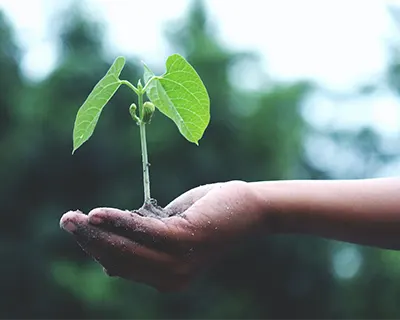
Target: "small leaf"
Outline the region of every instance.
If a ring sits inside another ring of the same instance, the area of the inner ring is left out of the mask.
[[[201,138],[210,121],[210,100],[206,89],[201,79],[195,70],[183,57],[178,54],[173,54],[167,59],[166,66],[166,72],[164,75],[154,78],[147,88],[146,93],[149,98],[160,111],[175,122],[181,134],[189,141],[198,145],[198,142]],[[146,84],[155,74],[144,64],[144,77]]]
[[[114,62],[106,74],[95,86],[79,110],[76,117],[73,133],[73,153],[85,142],[90,138],[93,133],[103,108],[112,97],[121,85],[119,76],[125,64],[125,57],[118,57]]]

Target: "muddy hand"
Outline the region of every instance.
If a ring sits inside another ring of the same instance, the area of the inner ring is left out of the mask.
[[[145,217],[126,211],[110,208],[96,208],[87,215],[80,212],[67,212],[60,221],[61,227],[72,234],[83,249],[104,267],[105,272],[111,276],[116,276],[150,285],[161,291],[178,291],[184,289],[196,275],[224,252],[232,247],[233,243],[247,234],[251,234],[264,225],[264,216],[257,204],[257,197],[245,182],[234,181],[203,186],[188,191],[169,204],[166,208],[176,214],[170,217],[161,219]]]

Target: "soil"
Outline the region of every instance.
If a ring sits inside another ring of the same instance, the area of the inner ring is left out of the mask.
[[[160,219],[169,217],[175,215],[176,213],[163,208],[157,204],[157,200],[152,198],[150,203],[148,203],[144,204],[141,208],[137,210],[133,210],[132,212],[140,215],[146,217],[156,218]]]

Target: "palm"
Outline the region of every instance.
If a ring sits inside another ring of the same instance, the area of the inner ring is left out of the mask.
[[[87,215],[75,212],[65,214],[60,222],[63,228],[73,232],[79,245],[90,255],[103,266],[108,274],[152,285],[160,290],[175,290],[186,286],[193,277],[215,256],[224,248],[246,231],[253,220],[242,213],[250,210],[248,203],[243,200],[248,196],[247,188],[240,182],[207,185],[190,190],[173,201],[166,208],[176,214],[172,217],[161,219],[142,217],[136,214],[116,209],[102,208],[96,209]]]

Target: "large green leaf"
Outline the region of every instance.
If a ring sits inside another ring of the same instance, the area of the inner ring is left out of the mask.
[[[95,86],[79,110],[76,117],[73,133],[73,153],[85,142],[90,138],[93,133],[103,108],[112,97],[121,85],[119,76],[125,64],[125,57],[117,57],[114,62],[106,74]]]
[[[206,89],[200,77],[194,69],[183,57],[178,54],[173,54],[166,60],[166,73],[161,76],[155,77],[147,88],[146,93],[151,101],[161,112],[174,121],[182,135],[189,141],[198,145],[198,142],[201,138],[210,121],[210,100]],[[146,83],[154,77],[154,73],[145,65],[144,79]]]

